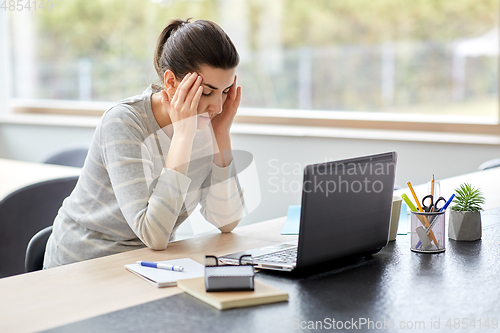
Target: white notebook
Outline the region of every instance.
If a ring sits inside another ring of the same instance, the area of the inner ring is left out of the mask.
[[[183,272],[179,272],[173,271],[142,266],[136,263],[134,264],[129,264],[125,265],[126,269],[158,287],[163,287],[176,286],[178,280],[196,278],[204,276],[204,270],[205,266],[189,258],[178,259],[158,262],[158,263],[183,266],[184,270]]]

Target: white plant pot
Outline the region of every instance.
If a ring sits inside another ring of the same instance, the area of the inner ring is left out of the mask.
[[[464,212],[454,211],[450,211],[450,214],[448,228],[448,238],[459,241],[473,241],[481,239],[482,233],[481,215],[479,211],[475,212],[469,212],[471,211]]]

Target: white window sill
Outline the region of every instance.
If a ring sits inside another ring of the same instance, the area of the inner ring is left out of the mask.
[[[315,127],[309,126],[264,125],[242,124],[234,124],[231,132],[235,134],[261,135],[278,136],[303,137],[333,138],[346,139],[374,140],[440,143],[470,144],[483,145],[500,145],[500,135],[487,135],[454,133],[432,132],[408,131],[386,130],[356,129]]]
[[[0,116],[0,125],[4,124],[15,125],[49,126],[62,127],[93,128],[96,128],[100,120],[100,117],[89,116],[57,115],[33,114],[5,114]]]
[[[379,112],[342,111],[326,110],[315,110],[256,108],[241,108],[237,111],[239,116],[265,117],[271,117],[285,119],[290,118],[307,120],[311,119],[324,120],[333,120],[337,121],[342,120],[360,121],[389,122],[425,123],[444,124],[468,124],[497,125],[500,119],[493,117],[461,116],[457,115],[453,116],[434,114],[428,114],[424,115],[418,114]]]
[[[388,130],[342,128],[337,128],[310,126],[299,126],[256,124],[238,123],[234,123],[231,131],[233,134],[250,135],[327,138],[369,140],[396,141],[438,143],[468,144],[483,145],[500,145],[500,134],[496,135],[435,132]],[[41,126],[69,127],[78,128],[90,128],[95,129],[101,117],[87,116],[49,115],[27,114],[8,114],[6,115],[0,115],[0,125],[18,125]]]

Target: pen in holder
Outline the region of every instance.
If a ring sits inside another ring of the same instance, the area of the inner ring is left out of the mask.
[[[437,212],[417,212],[411,211],[411,250],[415,252],[428,253],[437,253],[445,251],[445,211]],[[434,237],[431,237],[431,230]]]
[[[205,283],[207,292],[222,291],[254,291],[254,270],[252,255],[242,255],[239,259],[239,265],[219,265],[219,259],[215,256],[207,255],[205,258]]]

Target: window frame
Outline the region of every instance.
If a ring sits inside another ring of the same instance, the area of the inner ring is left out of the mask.
[[[500,135],[500,123],[477,117],[452,117],[450,122],[446,116],[427,115],[423,118],[419,115],[383,113],[373,112],[324,111],[292,109],[294,110],[279,109],[249,108],[240,108],[233,122],[242,124],[275,125],[332,128],[346,128],[357,129],[432,132],[459,133],[490,135]],[[114,104],[110,102],[93,102],[53,100],[24,100],[10,98],[9,103],[11,109],[14,114],[38,114],[76,116],[89,116],[100,117],[106,109]],[[499,107],[500,105],[500,91],[499,93]],[[500,120],[500,106],[498,112]]]
[[[352,129],[363,130],[391,130],[396,131],[450,133],[500,136],[500,83],[497,99],[498,103],[498,119],[494,122],[487,119],[454,116],[450,117],[431,115],[425,115],[422,121],[422,115],[360,112],[338,111],[328,110],[324,111],[296,109],[292,110],[255,108],[240,108],[234,122],[241,124],[274,125],[290,126]],[[72,101],[54,100],[31,100],[17,99],[10,97],[12,83],[10,79],[12,74],[7,64],[9,60],[8,26],[6,13],[1,13],[4,33],[0,35],[0,43],[7,46],[4,59],[5,63],[0,65],[6,69],[4,80],[6,82],[5,101],[0,101],[6,106],[7,114],[15,115],[22,114],[100,117],[113,103],[109,102]],[[500,56],[498,62],[500,74]]]

